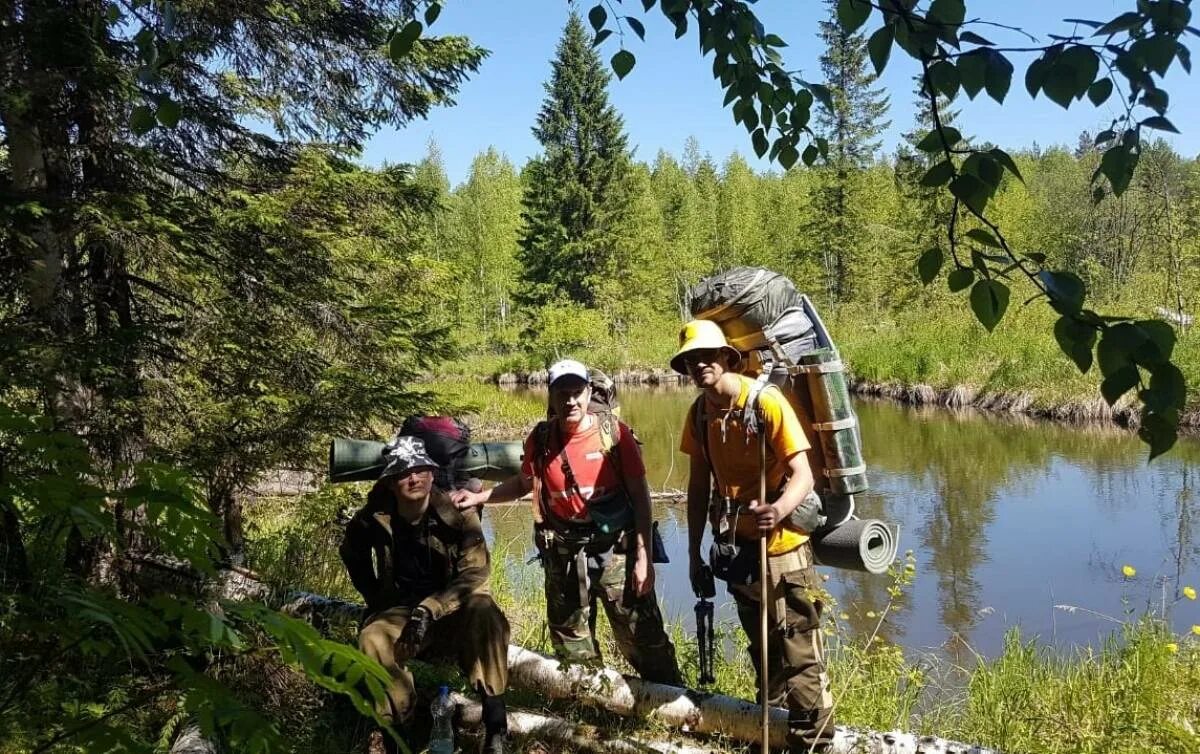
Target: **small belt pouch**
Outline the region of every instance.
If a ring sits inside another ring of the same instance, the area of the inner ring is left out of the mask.
[[[602,533],[607,535],[621,532],[629,528],[633,521],[633,509],[626,495],[618,493],[599,499],[593,499],[588,502],[588,514],[596,528]]]

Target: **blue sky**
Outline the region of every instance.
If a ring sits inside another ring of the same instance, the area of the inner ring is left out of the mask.
[[[382,130],[368,142],[363,158],[369,165],[419,161],[432,137],[439,144],[452,185],[464,180],[474,155],[493,145],[520,166],[540,149],[530,130],[545,93],[543,86],[569,7],[565,0],[450,0],[429,33],[440,35],[463,34],[491,52],[478,73],[462,87],[454,107],[442,108],[400,130]],[[621,113],[638,158],[651,161],[661,148],[678,156],[691,135],[720,163],[735,149],[762,170],[771,166],[755,158],[745,129],[733,123],[730,110],[721,107],[724,93],[711,75],[711,57],[701,58],[693,33],[675,41],[673,27],[656,7],[646,15],[639,0],[611,0],[611,4],[645,22],[646,36],[644,43],[627,31],[625,43],[639,61],[629,77],[610,84],[610,98]],[[1065,111],[1042,96],[1032,101],[1023,87],[1023,73],[1030,57],[1013,55],[1017,73],[1003,109],[983,93],[973,103],[960,94],[960,124],[964,133],[1013,149],[1032,145],[1075,144],[1079,131],[1104,129],[1117,111],[1116,96],[1099,109],[1084,100]],[[1106,20],[1132,7],[1131,0],[971,0],[968,14],[1023,29],[1044,40],[1047,33],[1070,33],[1071,27],[1060,20],[1072,17]],[[812,80],[820,80],[817,23],[826,13],[822,0],[761,0],[755,9],[768,31],[780,34],[790,45],[783,52],[788,65]],[[1176,66],[1165,85],[1173,98],[1168,116],[1183,133],[1170,139],[1177,149],[1190,157],[1200,153],[1200,87]],[[891,126],[883,136],[883,149],[889,153],[913,120],[912,78],[917,64],[895,49],[881,83],[891,96]],[[1029,44],[1017,35],[999,28],[977,27],[977,31],[998,44]],[[602,45],[601,54],[606,60],[620,48],[615,34]],[[584,14],[595,3],[586,1],[580,6]]]

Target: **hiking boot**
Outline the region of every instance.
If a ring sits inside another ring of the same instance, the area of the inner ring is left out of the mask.
[[[505,748],[506,734],[503,730],[498,732],[486,733],[483,739],[480,750],[480,754],[505,754]]]

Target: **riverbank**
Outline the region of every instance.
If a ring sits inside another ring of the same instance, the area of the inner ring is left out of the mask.
[[[1052,334],[1056,315],[1046,306],[1022,307],[1009,312],[998,330],[988,334],[957,301],[888,312],[845,308],[827,321],[849,369],[852,390],[859,395],[883,398],[913,405],[932,405],[1034,417],[1079,424],[1104,423],[1136,429],[1140,416],[1139,405],[1131,393],[1110,407],[1099,394],[1100,373],[1097,367],[1082,375],[1060,349]],[[622,385],[685,386],[691,382],[663,367],[675,349],[673,329],[662,327],[634,333],[629,344],[623,342],[590,349],[587,357]],[[435,379],[481,380],[508,387],[545,385],[545,370],[529,366],[526,356],[515,354],[507,356],[475,357],[450,364]],[[1190,385],[1200,378],[1200,339],[1190,330],[1179,331],[1173,357]],[[1193,390],[1181,419],[1181,429],[1200,432],[1200,401]],[[1114,303],[1113,311],[1126,309]]]

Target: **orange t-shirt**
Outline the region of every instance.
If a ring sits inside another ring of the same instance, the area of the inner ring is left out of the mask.
[[[567,436],[565,454],[576,485],[569,485],[563,466],[563,436],[557,426],[552,426],[549,433],[546,451],[543,457],[544,471],[541,481],[553,514],[562,519],[580,521],[588,521],[587,503],[589,499],[600,498],[621,489],[622,476],[626,481],[626,485],[639,484],[646,474],[639,447],[631,430],[624,424],[614,419],[614,434],[619,436],[615,450],[619,457],[620,469],[616,468],[609,455],[604,453],[599,419],[591,414],[591,426]],[[534,477],[535,471],[534,460],[537,454],[536,430],[525,439],[522,474],[527,477]]]
[[[715,472],[719,495],[747,505],[759,497],[759,455],[758,438],[748,434],[740,418],[754,380],[739,374],[740,393],[730,409],[722,410],[706,406],[707,456]],[[788,472],[787,462],[793,455],[807,451],[810,446],[794,410],[780,391],[772,386],[760,391],[758,399],[763,431],[767,439],[767,491],[772,493],[780,489]],[[781,523],[768,538],[768,549],[772,556],[789,552],[808,540],[809,536]],[[688,411],[679,448],[687,455],[705,454],[695,430],[695,403]],[[747,515],[738,515],[735,523],[737,536],[749,539],[757,536],[753,518]],[[720,522],[713,520],[714,527]]]

